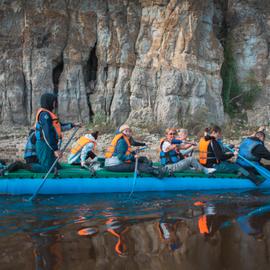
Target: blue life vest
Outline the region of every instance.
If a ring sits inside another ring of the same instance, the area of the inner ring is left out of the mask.
[[[176,163],[182,159],[181,156],[181,154],[176,152],[177,151],[173,150],[166,152],[162,151],[162,146],[165,140],[163,140],[162,142],[161,140],[160,149],[161,149],[160,154],[160,161],[161,165],[173,164]]]
[[[29,136],[26,143],[24,153],[24,159],[35,157],[37,157],[35,142],[36,140],[35,136],[35,132],[33,131]]]
[[[240,145],[239,152],[239,156],[236,161],[237,164],[247,167],[251,167],[250,165],[241,158],[240,159],[240,155],[246,159],[250,161],[259,162],[260,160],[261,159],[257,157],[252,154],[252,150],[257,146],[263,144],[261,141],[254,140],[250,138],[247,138],[243,140],[243,141]]]

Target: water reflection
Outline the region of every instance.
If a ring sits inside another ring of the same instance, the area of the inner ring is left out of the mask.
[[[127,194],[66,196],[48,197],[40,197],[36,204],[31,204],[23,201],[21,197],[1,197],[0,226],[1,241],[0,257],[1,269],[117,269],[259,269],[269,269],[269,256],[268,241],[270,234],[270,192],[256,192],[212,194],[200,193],[152,193],[134,194],[130,201]]]

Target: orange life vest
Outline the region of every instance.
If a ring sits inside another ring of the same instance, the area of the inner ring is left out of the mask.
[[[57,116],[57,115],[46,109],[42,108],[40,108],[37,112],[36,117],[36,121],[35,126],[37,126],[37,124],[39,121],[39,116],[41,112],[47,112],[49,113],[52,120],[52,123],[58,136],[58,140],[59,139],[61,140],[62,138],[61,125]]]
[[[199,142],[199,160],[200,164],[204,165],[207,164],[208,152],[208,147],[211,141],[212,140],[205,140],[205,138],[201,138]]]
[[[123,254],[127,249],[126,245],[125,244],[122,239],[121,234],[122,234],[126,232],[128,229],[129,228],[125,228],[121,233],[118,233],[113,229],[109,227],[107,230],[110,233],[114,236],[117,237],[118,240],[115,246],[115,250],[119,256],[120,255]],[[115,218],[110,218],[108,219],[110,220],[106,221],[106,225],[109,225],[113,223],[114,220],[115,222]]]
[[[128,138],[124,134],[120,133],[116,135],[112,141],[110,146],[107,148],[107,152],[105,154],[105,158],[110,158],[112,157],[114,152],[115,152],[115,150],[117,143],[119,140],[119,139],[123,138],[126,142],[128,146],[128,148],[125,154],[126,155],[132,154],[131,153],[131,145]],[[129,160],[128,162],[130,162]]]
[[[199,217],[198,222],[198,227],[201,234],[207,234],[209,233],[209,229],[207,223],[207,216],[205,215],[203,215]]]
[[[71,149],[70,152],[75,155],[76,154],[87,144],[89,143],[93,143],[94,145],[94,149],[92,150],[94,150],[96,146],[96,142],[90,139],[85,136],[80,137],[74,144],[73,144]]]

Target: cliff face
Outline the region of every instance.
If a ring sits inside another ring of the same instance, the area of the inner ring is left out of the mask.
[[[0,123],[12,122],[18,124],[28,124],[33,122],[41,94],[48,91],[57,93],[59,97],[59,114],[66,120],[77,120],[87,122],[95,115],[101,115],[119,125],[126,121],[146,125],[154,122],[168,126],[182,124],[185,119],[204,114],[209,121],[224,122],[221,69],[224,59],[224,41],[229,37],[232,44],[232,53],[236,62],[238,81],[245,81],[252,71],[256,76],[256,80],[263,90],[254,109],[260,108],[261,115],[260,122],[266,121],[265,112],[270,113],[268,98],[270,89],[269,82],[269,64],[270,6],[268,1],[255,1],[233,0],[225,1],[207,0],[203,1],[191,0],[90,0],[73,1],[65,0],[30,1],[0,1],[0,50],[1,54],[0,65]],[[255,115],[250,113],[250,119]]]

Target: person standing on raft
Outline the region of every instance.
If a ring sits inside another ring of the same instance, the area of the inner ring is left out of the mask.
[[[50,93],[46,93],[41,96],[40,102],[41,108],[37,110],[35,126],[36,146],[36,151],[39,163],[47,172],[50,169],[55,160],[62,157],[62,153],[60,150],[62,139],[62,131],[67,131],[74,127],[80,126],[79,124],[75,124],[69,123],[63,124],[59,121],[58,117],[54,112],[57,107],[57,95]],[[56,168],[61,168],[58,163]]]

